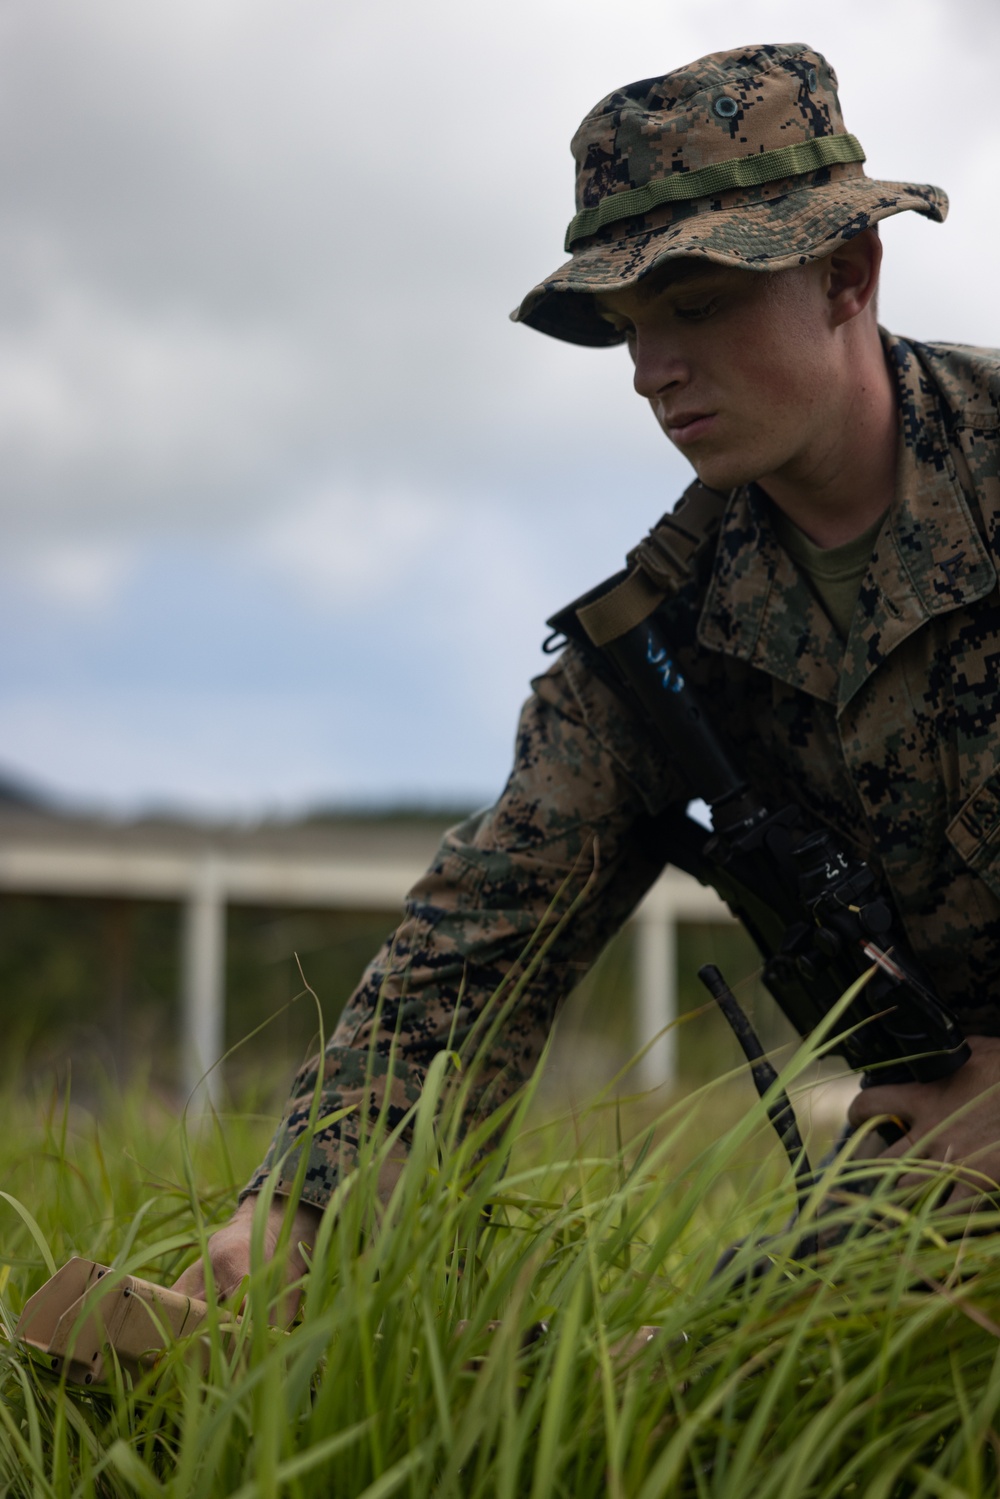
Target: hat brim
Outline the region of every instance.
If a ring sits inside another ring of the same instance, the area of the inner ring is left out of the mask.
[[[630,287],[656,267],[676,257],[702,257],[715,263],[762,271],[783,270],[827,256],[851,238],[883,219],[910,209],[941,223],[949,210],[947,196],[934,186],[877,181],[863,176],[807,187],[758,201],[727,206],[702,200],[694,210],[659,224],[648,218],[637,228],[617,227],[615,232],[595,236],[543,282],[536,286],[510,315],[511,319],[563,340],[591,347],[619,344],[625,338],[596,312],[593,294]]]

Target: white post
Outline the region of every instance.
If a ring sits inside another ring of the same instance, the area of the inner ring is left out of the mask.
[[[221,1096],[221,1071],[216,1065],[224,1047],[225,900],[217,859],[209,852],[200,862],[186,901],[183,915],[182,956],[182,1063],[185,1094],[195,1106],[205,1103],[205,1091],[209,1101],[217,1107]],[[204,1088],[198,1086],[205,1077]]]
[[[677,1070],[676,1037],[677,999],[676,968],[676,917],[668,902],[658,898],[661,892],[654,887],[636,913],[636,994],[637,1048],[646,1048],[637,1068],[639,1085],[647,1090],[675,1083]]]

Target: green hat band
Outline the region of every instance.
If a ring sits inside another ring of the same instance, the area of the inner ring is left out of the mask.
[[[677,172],[651,181],[640,187],[608,195],[598,205],[580,211],[569,224],[564,248],[568,253],[577,241],[588,237],[609,224],[644,214],[665,203],[691,200],[731,189],[757,186],[786,177],[801,175],[831,165],[866,161],[865,154],[854,134],[845,133],[817,137],[753,155],[719,162],[691,172]]]

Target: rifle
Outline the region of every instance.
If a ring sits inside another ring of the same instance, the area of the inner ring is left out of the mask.
[[[834,1049],[863,1075],[862,1087],[874,1082],[930,1081],[950,1075],[968,1060],[970,1052],[954,1015],[939,997],[908,944],[897,914],[867,864],[850,852],[830,829],[805,827],[801,809],[792,804],[770,811],[737,769],[692,688],[676,666],[669,642],[654,614],[601,646],[664,742],[695,795],[708,803],[712,818],[711,834],[682,811],[674,817],[669,833],[672,862],[716,890],[746,929],[763,957],[763,982],[798,1033],[806,1036],[857,979],[873,969],[872,975],[846,1009]]]

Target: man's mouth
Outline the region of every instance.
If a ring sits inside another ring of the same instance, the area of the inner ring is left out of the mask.
[[[664,417],[663,426],[666,434],[673,443],[683,445],[695,440],[707,432],[715,417],[715,413],[706,413],[690,411],[681,411]]]

